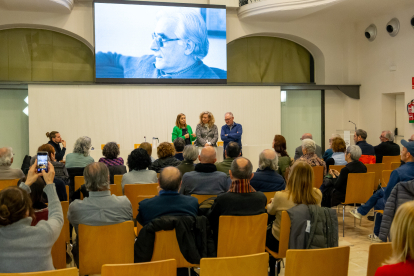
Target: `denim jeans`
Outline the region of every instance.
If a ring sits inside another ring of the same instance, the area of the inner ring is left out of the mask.
[[[380,189],[372,195],[368,201],[363,205],[362,205],[357,209],[360,214],[365,216],[373,207],[375,211],[376,210],[384,210],[385,205],[384,198],[384,189]],[[374,229],[374,234],[378,236],[379,234],[381,224],[382,220],[382,215],[380,214],[376,214],[376,217]]]

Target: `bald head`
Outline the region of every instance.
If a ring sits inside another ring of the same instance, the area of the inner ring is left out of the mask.
[[[414,133],[410,138],[410,140],[413,140],[414,142]]]
[[[278,168],[278,158],[276,152],[272,149],[267,149],[263,151],[262,151],[259,156],[259,169],[263,170],[267,168],[276,171]]]
[[[241,179],[248,179],[250,180],[253,176],[253,167],[250,161],[246,158],[242,157],[238,157],[232,162],[230,170],[230,176],[232,180]]]
[[[214,148],[210,146],[207,146],[202,149],[200,154],[199,159],[201,163],[205,163],[214,164],[216,161],[216,152]]]
[[[312,136],[312,134],[308,133],[306,133],[302,135],[302,140],[307,139],[313,139]]]
[[[161,172],[158,181],[161,188],[162,189],[166,191],[178,191],[180,187],[182,179],[182,177],[181,173],[177,168],[173,167],[165,167]]]
[[[4,148],[0,148],[0,166],[11,166],[11,165],[13,162],[13,155],[12,148],[10,147],[2,147]]]

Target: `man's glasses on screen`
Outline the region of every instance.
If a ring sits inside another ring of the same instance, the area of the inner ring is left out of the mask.
[[[180,40],[179,38],[173,39],[169,39],[163,38],[160,36],[154,33],[152,35],[153,42],[154,40],[159,48],[164,47],[164,43],[170,41],[175,41]]]

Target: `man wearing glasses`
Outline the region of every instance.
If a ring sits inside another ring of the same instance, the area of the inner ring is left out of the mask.
[[[394,135],[388,130],[386,130],[381,133],[380,138],[381,143],[378,145],[374,147],[376,159],[376,163],[382,163],[382,160],[383,156],[396,156],[400,155],[400,146],[393,142],[394,140]]]
[[[96,71],[97,78],[154,78],[177,79],[214,79],[227,78],[227,72],[220,69],[207,67],[201,60],[208,55],[209,44],[206,25],[200,13],[190,8],[181,8],[172,10],[163,10],[157,14],[157,23],[153,33],[150,48],[153,52],[153,55],[146,55],[139,57],[124,56],[116,53],[106,53],[98,52],[96,55]]]
[[[303,154],[302,150],[302,146],[300,146],[295,149],[295,154],[294,159],[295,161],[300,158]],[[318,145],[316,143],[316,147],[315,154],[320,158],[322,158],[322,148]],[[301,141],[305,139],[309,139],[313,140],[312,136],[313,135],[309,133],[304,133],[300,139]]]

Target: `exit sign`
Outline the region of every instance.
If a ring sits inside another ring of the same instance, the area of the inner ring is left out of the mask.
[[[414,89],[414,77],[412,77],[412,89]]]

